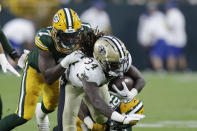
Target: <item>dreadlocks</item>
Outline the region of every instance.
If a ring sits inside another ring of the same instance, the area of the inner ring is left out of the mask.
[[[80,38],[78,42],[83,53],[89,57],[93,57],[93,50],[94,44],[96,41],[98,39],[105,34],[103,32],[99,32],[97,29],[95,30],[88,28],[90,29],[86,30],[82,33],[81,32]]]

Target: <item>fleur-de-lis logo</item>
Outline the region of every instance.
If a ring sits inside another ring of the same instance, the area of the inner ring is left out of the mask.
[[[105,56],[106,52],[105,48],[101,45],[97,48],[99,48],[99,54],[104,54]]]
[[[90,79],[89,78],[86,74],[85,72],[81,74],[81,77],[86,80]]]

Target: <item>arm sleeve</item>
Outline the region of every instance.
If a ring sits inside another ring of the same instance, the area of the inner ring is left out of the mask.
[[[8,53],[9,54],[13,52],[14,50],[14,49],[9,42],[2,30],[0,26],[0,41],[3,47],[4,51]]]

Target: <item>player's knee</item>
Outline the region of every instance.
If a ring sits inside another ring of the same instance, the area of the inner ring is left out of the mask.
[[[55,110],[58,105],[59,104],[47,104],[45,107],[47,111],[52,112]]]

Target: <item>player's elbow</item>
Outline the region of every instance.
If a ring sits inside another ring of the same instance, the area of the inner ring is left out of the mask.
[[[140,84],[141,89],[139,89],[140,91],[145,87],[146,83],[146,82],[144,78],[140,78],[138,81]]]
[[[140,78],[142,79],[140,80],[142,85],[142,89],[146,84],[146,82],[144,78]]]

